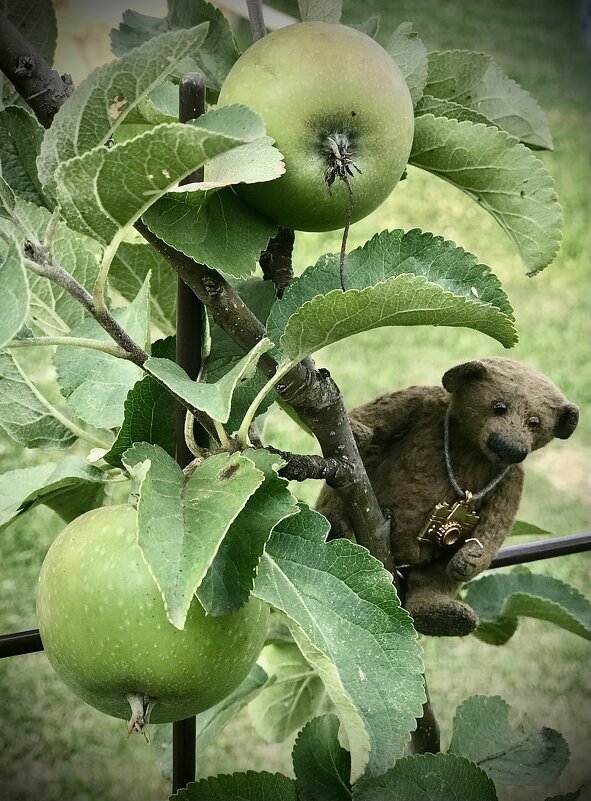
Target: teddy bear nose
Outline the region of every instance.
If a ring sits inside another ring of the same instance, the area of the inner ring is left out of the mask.
[[[504,462],[512,464],[522,462],[528,454],[528,449],[524,446],[517,443],[505,437],[497,432],[492,432],[487,439],[487,446],[491,452],[500,458]]]

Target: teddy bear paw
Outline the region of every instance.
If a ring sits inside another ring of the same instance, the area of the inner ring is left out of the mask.
[[[458,601],[452,601],[444,605],[436,604],[407,605],[407,610],[413,619],[415,629],[420,633],[432,636],[465,636],[473,632],[479,626],[479,617],[472,608]]]

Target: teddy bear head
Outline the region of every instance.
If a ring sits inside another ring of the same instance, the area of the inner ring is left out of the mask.
[[[493,462],[507,464],[522,462],[531,451],[541,448],[556,437],[563,439],[570,437],[578,423],[579,411],[545,375],[519,362],[503,358],[489,358],[465,362],[452,368],[445,373],[442,380],[443,385],[451,394],[450,415],[455,424],[460,426],[463,435]]]

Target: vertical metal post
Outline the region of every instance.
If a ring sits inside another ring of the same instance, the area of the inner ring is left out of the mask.
[[[177,287],[176,332],[176,361],[194,380],[197,376],[201,365],[201,341],[203,305],[185,283],[179,277]],[[195,757],[196,737],[195,717],[173,723],[173,773],[172,792],[174,793],[195,779],[196,763]],[[198,117],[205,112],[205,84],[203,76],[198,73],[190,73],[183,77],[179,86],[179,121],[185,122]],[[185,409],[179,405],[177,409],[176,422],[176,460],[180,467],[184,467],[194,458],[186,445],[184,433]],[[201,169],[186,178],[185,182],[203,180],[203,170]]]

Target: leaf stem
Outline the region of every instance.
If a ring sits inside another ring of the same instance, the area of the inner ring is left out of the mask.
[[[294,367],[294,362],[286,362],[277,366],[277,371],[271,377],[257,394],[248,408],[240,426],[237,436],[237,441],[240,446],[244,448],[252,447],[249,436],[249,430],[255,416],[258,408],[268,393],[282,377]]]
[[[10,349],[24,347],[49,346],[73,346],[87,348],[103,352],[114,357],[124,359],[128,359],[128,355],[124,349],[118,346],[98,340],[64,336],[45,336],[41,337],[29,337],[22,339],[12,340],[3,347]]]
[[[232,447],[232,443],[225,430],[223,426],[219,421],[213,420],[214,428],[222,448],[227,451],[230,451]]]

